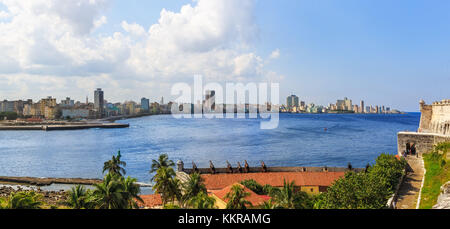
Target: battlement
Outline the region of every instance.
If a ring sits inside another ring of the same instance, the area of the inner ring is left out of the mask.
[[[432,103],[432,105],[427,105],[422,99],[420,102],[420,107],[422,115],[421,116],[420,126],[418,132],[421,133],[432,133],[450,136],[450,100],[444,100]]]

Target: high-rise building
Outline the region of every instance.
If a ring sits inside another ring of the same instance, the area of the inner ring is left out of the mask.
[[[150,110],[150,100],[145,98],[142,98],[141,101],[141,110],[144,112],[149,112]]]
[[[102,117],[104,113],[104,93],[101,88],[98,88],[94,93],[94,109],[97,111],[97,115],[100,117]]]
[[[345,96],[344,100],[337,100],[336,107],[337,105],[337,110],[348,111],[352,111],[353,109],[352,100],[350,100],[346,97]]]
[[[56,103],[56,98],[52,98],[51,96],[46,97],[48,98],[42,99],[41,100],[39,104],[40,110],[40,112],[39,113],[47,119],[54,119],[57,108],[56,110],[57,101]]]
[[[292,96],[287,97],[287,108],[290,109],[295,108],[293,107],[298,107],[299,105],[299,97],[295,95],[290,95]]]
[[[14,112],[14,101],[9,101],[5,100],[1,102],[0,103],[0,112]]]
[[[366,113],[364,109],[365,108],[365,104],[363,100],[361,100],[360,105],[360,113]]]
[[[71,100],[70,97],[65,98],[67,99],[61,101],[61,106],[66,107],[73,107],[75,104],[74,100]]]
[[[212,111],[216,110],[215,109],[215,91],[213,90],[206,90],[205,101],[205,107],[206,107]]]

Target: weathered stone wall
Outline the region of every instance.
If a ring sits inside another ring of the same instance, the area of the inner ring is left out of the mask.
[[[425,102],[423,101],[420,102],[420,108],[422,113],[420,125],[418,132],[423,133],[435,133],[443,135],[447,135],[450,136],[450,100],[443,100],[440,102],[436,102],[431,105],[425,105]]]
[[[405,132],[399,132],[398,135],[398,153],[400,154],[406,150],[406,143],[411,143],[409,144],[415,143],[417,153],[421,154],[425,154],[430,152],[433,148],[433,147],[439,143],[443,142],[450,141],[450,136],[446,136],[438,134],[428,133]]]

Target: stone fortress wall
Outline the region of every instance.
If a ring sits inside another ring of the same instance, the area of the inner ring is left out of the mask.
[[[417,151],[420,154],[428,153],[433,147],[435,145],[442,142],[450,141],[450,100],[443,100],[439,102],[435,102],[431,105],[427,105],[422,99],[420,102],[421,117],[420,124],[419,128],[417,132],[398,132],[398,153],[400,154],[406,150],[406,143],[415,143]]]

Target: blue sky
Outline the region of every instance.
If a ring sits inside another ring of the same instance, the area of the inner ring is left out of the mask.
[[[259,38],[255,45],[257,52],[265,56],[275,48],[281,49],[282,58],[269,66],[286,77],[281,84],[282,99],[292,92],[308,102],[326,104],[345,96],[357,101],[364,99],[369,104],[385,104],[410,111],[417,111],[419,98],[423,98],[430,102],[450,97],[450,1],[389,0],[373,1],[349,0],[283,0],[277,1],[259,0],[256,5],[256,19],[260,30]],[[153,24],[158,19],[161,8],[176,10],[191,1],[135,1],[116,2],[112,8],[112,15],[118,14],[117,22],[125,19],[148,25]]]
[[[280,77],[281,101],[292,92],[306,102],[326,105],[344,97],[349,97],[359,104],[359,100],[364,99],[368,105],[385,105],[408,111],[418,111],[418,101],[422,98],[429,102],[449,98],[450,72],[450,1],[388,0],[367,1],[355,0],[259,0],[254,2],[249,11],[240,10],[239,0],[230,5],[234,10],[227,11],[225,17],[234,18],[233,12],[243,12],[252,15],[251,22],[246,22],[241,25],[256,24],[256,37],[244,42],[247,47],[238,51],[242,55],[250,53],[261,58],[264,71],[276,72]],[[194,8],[198,2],[185,0],[153,0],[149,1],[133,0],[116,0],[108,2],[94,18],[104,15],[108,21],[88,35],[94,37],[111,36],[116,32],[123,32],[122,22],[136,23],[147,31],[151,25],[158,24],[162,8],[172,12],[179,13],[182,6],[190,3]],[[270,61],[268,57],[276,49],[280,49],[280,57]],[[172,79],[160,83],[154,77],[147,80],[156,82],[157,86],[176,81]],[[98,80],[92,79],[92,86],[103,87]],[[127,99],[131,96],[125,93],[113,99]],[[237,46],[241,41],[221,45],[228,47]],[[116,80],[123,87],[134,87]],[[158,92],[168,97],[167,89]],[[157,95],[147,96],[156,100]],[[185,73],[175,72],[177,77]],[[74,97],[84,97],[83,93]],[[0,5],[0,11],[6,7]],[[216,39],[211,44],[217,45]]]

